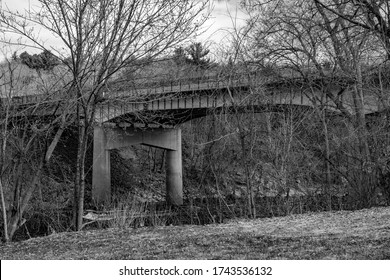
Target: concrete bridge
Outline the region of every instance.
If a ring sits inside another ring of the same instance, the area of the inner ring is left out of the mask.
[[[294,107],[301,108],[307,108],[321,107],[332,111],[339,112],[334,102],[330,100],[321,90],[305,86],[301,80],[292,78],[285,80],[267,80],[259,77],[255,74],[226,79],[215,78],[188,82],[168,82],[164,85],[150,85],[121,91],[105,92],[104,96],[105,100],[99,104],[95,116],[93,163],[93,179],[92,194],[95,201],[100,203],[110,199],[111,195],[110,170],[110,151],[132,145],[139,144],[166,149],[166,198],[169,203],[179,205],[183,203],[181,132],[178,125],[192,119],[205,116],[216,112],[244,112],[248,108],[257,113],[275,111],[285,111]],[[380,104],[375,96],[366,96],[365,101],[365,113],[370,114],[380,110]],[[353,112],[354,103],[350,91],[346,90],[341,97],[347,110]],[[340,91],[340,86],[333,84],[331,90],[336,96]]]
[[[243,113],[248,109],[257,113],[276,111],[285,112],[295,108],[303,109],[318,108],[340,113],[339,109],[333,100],[329,99],[329,94],[341,99],[345,109],[353,113],[354,103],[351,90],[353,82],[341,78],[341,82],[327,81],[317,78],[311,79],[311,84],[299,78],[295,78],[290,75],[286,78],[265,78],[263,74],[253,73],[230,76],[218,76],[206,77],[184,81],[164,81],[157,83],[140,84],[133,86],[121,86],[123,89],[114,88],[103,93],[102,100],[97,106],[94,118],[95,122],[94,131],[92,197],[98,203],[103,203],[111,199],[110,151],[132,145],[139,144],[166,149],[166,198],[169,203],[179,205],[183,203],[182,163],[181,138],[180,124],[193,119],[216,113]],[[62,97],[37,95],[12,97],[12,104],[17,108],[21,108],[25,116],[24,108],[31,108],[40,115],[50,115],[61,110]],[[364,97],[366,115],[383,110],[377,96],[368,95]],[[328,94],[325,94],[321,86],[327,87]],[[42,109],[37,108],[42,103]]]

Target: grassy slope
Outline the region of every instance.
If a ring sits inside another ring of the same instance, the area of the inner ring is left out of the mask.
[[[54,234],[47,237],[37,238],[26,241],[4,245],[0,246],[0,259],[7,259],[390,259],[390,207],[384,207],[357,211],[325,212],[274,218],[251,220],[234,220],[227,223],[202,226],[175,226],[134,229],[114,229]]]

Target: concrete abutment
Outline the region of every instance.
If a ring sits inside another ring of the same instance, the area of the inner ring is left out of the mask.
[[[181,129],[166,129],[160,128],[151,130],[129,129],[115,128],[97,124],[94,128],[93,155],[92,197],[95,203],[102,204],[109,202],[111,198],[111,180],[110,151],[116,149],[127,147],[131,145],[140,144],[165,149],[167,150],[166,155],[166,201],[174,205],[179,205],[183,204],[182,160],[181,133]]]

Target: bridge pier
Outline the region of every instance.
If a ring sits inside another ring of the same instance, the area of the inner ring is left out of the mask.
[[[93,152],[93,164],[92,187],[92,197],[95,202],[100,203],[105,203],[109,201],[111,197],[111,191],[110,152],[107,148],[107,136],[102,126],[94,126]]]
[[[166,194],[167,202],[174,205],[183,205],[182,172],[182,161],[181,138],[181,131],[180,128],[177,132],[177,150],[167,150],[166,153]]]
[[[92,197],[95,202],[100,204],[108,202],[111,198],[111,188],[110,155],[110,150],[127,147],[131,145],[140,144],[165,149],[167,150],[166,155],[166,201],[175,205],[179,205],[183,204],[182,163],[181,138],[181,129],[160,129],[148,130],[124,129],[99,126],[95,126],[94,131],[93,160]]]

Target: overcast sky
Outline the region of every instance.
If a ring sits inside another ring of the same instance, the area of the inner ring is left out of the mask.
[[[214,8],[211,17],[205,25],[211,29],[206,33],[213,34],[213,37],[216,33],[218,37],[225,33],[229,29],[233,28],[233,22],[239,25],[243,25],[245,21],[245,15],[239,8],[239,4],[240,0],[222,0],[218,1],[214,1]]]
[[[241,0],[221,0],[217,1],[214,1],[213,5],[214,7],[211,17],[206,23],[204,27],[206,31],[201,36],[199,39],[201,41],[209,41],[211,46],[213,44],[212,41],[215,43],[219,43],[223,40],[227,33],[229,29],[233,28],[233,21],[236,21],[239,26],[241,26],[244,24],[245,16],[238,8],[238,2]],[[30,6],[32,8],[37,5],[37,0],[1,0],[3,8],[7,7],[13,10],[20,10],[18,11],[28,10]],[[40,36],[45,37],[44,33]],[[235,18],[232,21],[232,17]]]

